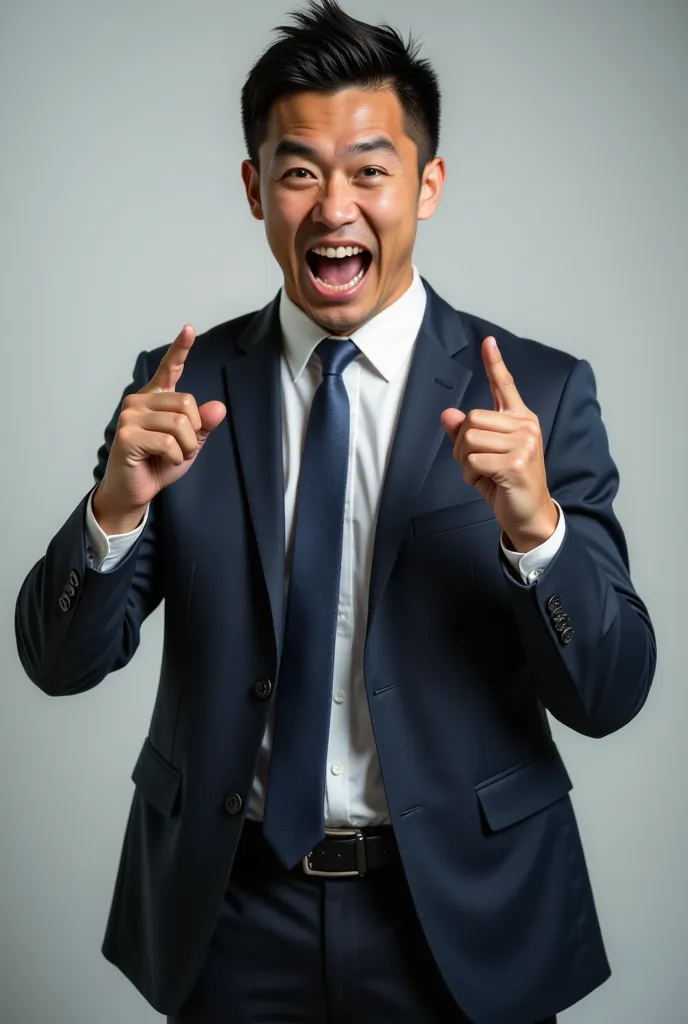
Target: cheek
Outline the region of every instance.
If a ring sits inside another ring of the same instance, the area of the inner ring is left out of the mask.
[[[283,249],[288,248],[297,230],[300,220],[299,210],[292,197],[283,195],[277,196],[266,196],[263,201],[263,209],[265,228],[269,243],[273,249],[277,247]]]
[[[366,205],[366,209],[371,221],[383,240],[393,244],[396,238],[406,240],[409,235],[413,235],[417,219],[417,205],[414,197],[410,196],[406,188],[398,187],[387,189],[381,189],[371,196]]]

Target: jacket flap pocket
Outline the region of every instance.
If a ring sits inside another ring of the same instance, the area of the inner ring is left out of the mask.
[[[479,498],[417,516],[412,519],[412,526],[414,537],[420,537],[452,530],[489,521],[494,521],[495,517],[489,504],[484,499]]]
[[[166,760],[162,756],[151,743],[150,738],[146,737],[138,759],[131,776],[135,784],[141,791],[147,800],[163,815],[167,817],[171,816],[182,778],[182,774]]]
[[[545,808],[564,796],[572,789],[572,784],[557,747],[553,745],[546,753],[516,766],[488,779],[476,786],[476,793],[487,823],[493,832],[513,824]]]

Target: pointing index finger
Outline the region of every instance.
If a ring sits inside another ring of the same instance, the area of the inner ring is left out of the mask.
[[[164,354],[155,373],[144,390],[145,392],[173,391],[182,375],[187,356],[195,340],[195,330],[191,325],[186,324]]]
[[[504,362],[494,337],[489,336],[483,340],[482,351],[483,361],[490,385],[496,411],[505,412],[519,412],[525,408],[523,401],[519,393],[514,380]]]

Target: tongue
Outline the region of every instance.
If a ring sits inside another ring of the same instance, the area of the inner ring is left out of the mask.
[[[343,285],[349,283],[363,268],[363,257],[361,253],[340,259],[323,256],[317,256],[316,275],[327,284],[336,285]]]

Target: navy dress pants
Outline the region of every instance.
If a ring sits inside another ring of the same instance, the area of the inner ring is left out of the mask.
[[[247,822],[206,960],[192,992],[177,1016],[167,1018],[168,1024],[368,1024],[470,1024],[445,985],[422,932],[401,867],[382,867],[361,878],[323,879],[285,872],[260,836],[259,827]],[[541,1024],[553,1024],[555,1017]]]

